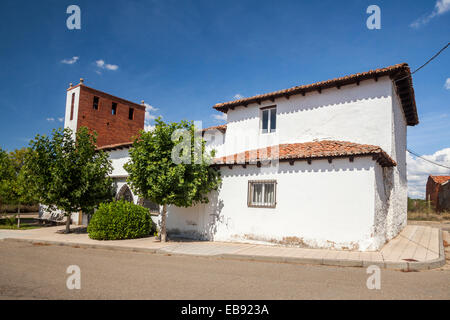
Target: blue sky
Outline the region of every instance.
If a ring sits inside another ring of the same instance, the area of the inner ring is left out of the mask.
[[[0,110],[0,147],[10,150],[24,146],[38,133],[43,134],[63,124],[57,120],[64,117],[65,92],[70,82],[77,83],[82,76],[87,85],[139,103],[143,99],[157,109],[154,113],[169,121],[184,119],[203,120],[204,127],[222,123],[213,116],[221,115],[210,107],[216,103],[231,100],[237,95],[249,96],[403,62],[407,62],[413,70],[422,64],[449,41],[450,19],[450,0],[392,1],[245,1],[179,1],[38,1],[2,0],[0,15]],[[450,146],[450,79],[447,90],[445,84],[450,77],[450,48],[413,77],[420,122],[416,128],[409,127],[408,146],[419,153],[430,155]],[[81,9],[81,30],[68,30],[66,26],[66,7],[76,3]],[[375,3],[381,8],[381,30],[369,30],[366,26],[366,7]],[[98,67],[96,60],[105,62]]]

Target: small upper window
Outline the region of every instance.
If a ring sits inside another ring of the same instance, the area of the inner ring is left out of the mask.
[[[276,205],[276,180],[270,180],[266,181],[249,181],[248,192],[248,207],[265,207],[274,208]]]
[[[262,131],[260,132],[265,133],[269,133],[276,132],[276,107],[269,107],[271,108],[266,108],[261,110],[261,114],[262,120],[261,118],[262,126],[261,124]]]
[[[117,111],[117,103],[114,103],[113,101],[112,106],[111,113],[112,115],[116,115]]]
[[[99,104],[99,97],[94,96],[93,101],[93,109],[98,110]]]
[[[134,113],[134,109],[133,108],[129,108],[129,119],[132,120],[133,120]]]

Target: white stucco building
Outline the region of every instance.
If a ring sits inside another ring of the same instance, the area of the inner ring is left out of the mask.
[[[406,138],[407,126],[419,124],[410,71],[407,63],[389,67],[219,104],[214,105],[215,110],[227,113],[227,125],[204,129],[204,135],[208,148],[217,150],[215,164],[221,172],[222,185],[219,191],[211,194],[209,203],[186,208],[169,207],[167,221],[168,235],[219,241],[251,241],[327,248],[369,250],[379,249],[386,241],[396,236],[407,224]],[[106,147],[114,166],[113,176],[116,180],[118,189],[125,190],[127,174],[122,165],[128,161],[128,150],[130,143]],[[133,201],[140,201],[133,196]]]

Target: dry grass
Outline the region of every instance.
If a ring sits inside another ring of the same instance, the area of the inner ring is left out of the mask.
[[[420,199],[412,199],[408,198],[408,220],[425,221],[446,221],[450,220],[450,211],[437,212],[431,204],[424,200]]]
[[[445,212],[439,213],[423,211],[408,211],[408,220],[425,221],[450,221],[450,212]]]

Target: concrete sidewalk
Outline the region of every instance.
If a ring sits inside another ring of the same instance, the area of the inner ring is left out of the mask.
[[[35,243],[72,246],[81,248],[86,247],[143,252],[217,257],[222,258],[289,263],[360,267],[372,265],[377,265],[383,268],[406,270],[410,271],[431,269],[440,267],[445,264],[445,257],[441,230],[426,226],[412,225],[406,227],[400,234],[385,245],[379,252],[365,252],[299,248],[270,245],[220,242],[194,241],[173,241],[162,243],[152,237],[128,240],[100,241],[90,239],[87,234],[62,234],[55,232],[64,228],[60,226],[26,230],[0,230],[0,239],[8,241],[27,241]]]

